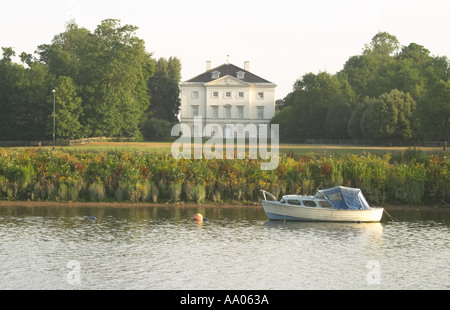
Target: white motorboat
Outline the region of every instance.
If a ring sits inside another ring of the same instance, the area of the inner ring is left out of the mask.
[[[267,217],[271,220],[321,221],[334,222],[379,222],[382,217],[384,208],[373,208],[369,206],[360,189],[340,186],[336,186],[328,189],[318,190],[315,196],[291,195],[285,195],[279,201],[269,192],[261,190],[263,197],[262,204]]]

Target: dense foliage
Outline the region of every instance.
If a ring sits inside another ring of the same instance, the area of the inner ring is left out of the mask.
[[[179,79],[181,67],[180,61],[175,57],[171,57],[168,61],[163,58],[155,60],[146,50],[144,41],[136,36],[137,27],[130,25],[121,25],[119,20],[108,19],[101,22],[93,32],[78,26],[73,20],[67,24],[64,32],[56,35],[51,43],[38,46],[35,55],[20,53],[20,64],[14,62],[15,51],[9,47],[3,47],[3,57],[0,62],[0,140],[40,140],[47,139],[52,136],[53,105],[56,101],[56,130],[58,139],[71,139],[108,136],[140,137],[142,124],[150,117],[172,120],[178,112],[178,81],[169,79],[164,70],[168,70],[173,79]],[[150,103],[152,97],[156,106],[161,106],[166,97],[170,97],[173,102],[167,102],[154,114]],[[158,75],[154,77],[155,67]],[[54,97],[52,93],[53,88],[56,92]],[[163,63],[169,63],[164,68]]]
[[[211,160],[203,159],[187,160],[183,159],[177,160],[166,154],[135,151],[120,151],[100,152],[74,151],[69,152],[32,149],[21,151],[0,149],[0,200],[80,201],[126,201],[130,202],[205,201],[260,201],[260,189],[268,190],[279,197],[283,194],[314,194],[317,189],[340,185],[361,188],[368,201],[375,205],[384,203],[431,204],[450,200],[450,160],[443,155],[427,155],[416,149],[410,149],[392,159],[390,154],[379,156],[369,154],[359,155],[352,154],[340,156],[309,155],[296,158],[282,155],[278,168],[272,171],[260,170],[260,159],[224,160]]]
[[[324,72],[304,74],[293,86],[293,91],[277,104],[278,112],[272,122],[280,125],[280,138],[362,139],[385,140],[407,140],[414,139],[444,141],[448,140],[450,129],[450,67],[448,58],[444,56],[432,56],[428,50],[420,45],[413,43],[401,47],[396,37],[385,32],[380,32],[374,36],[361,55],[351,56],[344,65],[342,70],[334,74]]]

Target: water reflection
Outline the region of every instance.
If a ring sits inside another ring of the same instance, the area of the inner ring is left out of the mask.
[[[319,222],[285,221],[287,222],[279,221],[266,221],[265,226],[271,228],[299,229],[329,230],[327,231],[344,231],[367,232],[381,234],[383,230],[383,227],[381,223],[350,223],[328,222]]]
[[[390,212],[399,222],[384,220],[380,223],[332,223],[268,221],[261,207],[188,207],[163,205],[156,207],[35,207],[0,207],[0,288],[9,289],[216,289],[362,289],[449,288],[448,278],[450,250],[449,212],[410,214]],[[79,261],[82,269],[81,285],[73,287],[66,282],[67,262],[72,260]],[[367,261],[378,261],[382,271],[381,285],[372,286],[367,281]],[[195,224],[192,216],[200,212],[208,220]]]

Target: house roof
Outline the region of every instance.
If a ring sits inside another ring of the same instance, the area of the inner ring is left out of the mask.
[[[217,79],[213,78],[211,73],[214,71],[219,71],[220,73],[219,78],[223,77],[228,75],[236,78],[239,71],[244,72],[244,76],[241,80],[248,83],[271,83],[271,82],[260,77],[248,71],[238,67],[232,64],[224,64],[217,67],[211,69],[195,77],[184,82],[187,83],[207,83]]]

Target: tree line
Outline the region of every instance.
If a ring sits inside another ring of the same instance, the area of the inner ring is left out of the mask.
[[[72,139],[101,136],[117,136],[142,138],[149,134],[147,128],[155,122],[154,118],[167,125],[176,120],[180,104],[178,85],[180,81],[181,61],[175,57],[154,59],[146,50],[144,41],[136,36],[137,26],[121,25],[120,20],[108,19],[101,22],[93,32],[79,26],[73,21],[69,21],[64,32],[55,35],[51,43],[38,46],[34,55],[23,52],[19,55],[10,47],[2,47],[3,56],[0,62],[0,140],[38,140],[51,138],[53,127],[53,103],[56,98],[56,130],[58,139]],[[17,63],[13,61],[13,56],[19,56],[21,62]],[[55,98],[51,92],[55,89]]]
[[[424,47],[414,42],[402,47],[397,38],[386,32],[378,32],[365,47],[360,55],[350,56],[341,70],[335,74],[324,72],[305,74],[294,83],[293,90],[282,100],[277,101],[277,112],[271,123],[280,124],[280,139],[294,138],[299,139],[347,139],[398,140],[405,141],[414,139],[448,141],[450,129],[450,70],[449,61],[446,56],[434,56]]]
[[[73,21],[69,21],[64,32],[55,35],[51,43],[38,46],[34,55],[23,52],[19,55],[10,47],[2,47],[3,56],[0,60],[0,140],[33,140],[50,139],[52,134],[54,98],[56,103],[56,130],[58,139],[72,139],[100,136],[118,136],[151,139],[167,137],[180,109],[179,86],[181,75],[181,61],[175,57],[154,59],[146,50],[144,41],[136,36],[137,26],[123,25],[116,19],[103,20],[93,32],[79,26]],[[447,141],[450,130],[450,66],[447,56],[434,56],[424,47],[415,43],[402,47],[397,38],[387,32],[378,32],[361,54],[349,57],[342,70],[334,74],[323,72],[305,74],[294,83],[292,91],[283,99],[277,101],[277,112],[271,123],[280,124],[280,139],[338,139],[409,140],[414,139]],[[20,64],[13,61],[15,56],[20,57]]]

